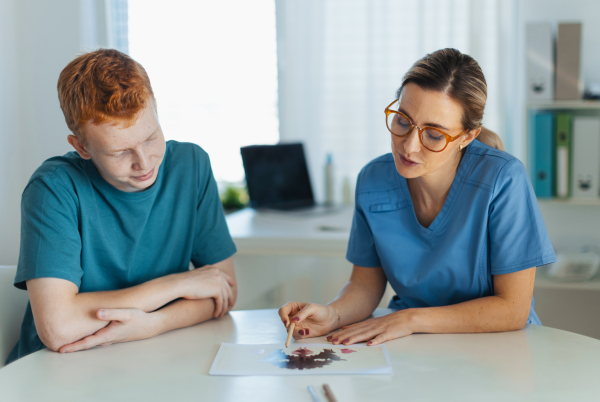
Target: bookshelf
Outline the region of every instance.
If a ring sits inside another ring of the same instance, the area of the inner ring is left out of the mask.
[[[527,101],[525,105],[525,120],[524,129],[525,135],[524,137],[525,147],[524,163],[529,171],[529,125],[530,111],[535,110],[545,110],[554,112],[567,111],[577,115],[598,116],[600,113],[600,100],[585,100],[558,100],[536,101]],[[600,197],[595,199],[559,198],[538,198],[539,204],[549,204],[575,206],[600,206]]]
[[[597,276],[587,281],[577,282],[572,282],[558,281],[550,278],[544,274],[536,274],[535,285],[535,289],[554,289],[577,290],[589,290],[600,291],[600,277]]]
[[[529,110],[533,109],[546,110],[567,110],[571,111],[584,110],[596,110],[600,111],[600,101],[592,100],[565,100],[561,101],[529,101],[527,104],[527,109]]]
[[[539,204],[554,204],[558,205],[581,206],[600,206],[600,199],[594,200],[577,199],[569,198],[564,199],[562,198],[537,198]]]
[[[538,202],[542,210],[546,212],[547,218],[551,215],[553,220],[564,220],[566,216],[573,217],[575,214],[577,218],[581,219],[581,215],[590,214],[596,216],[599,211],[600,203],[600,198],[594,199],[560,198],[537,198]],[[600,101],[590,100],[566,100],[564,101],[529,101],[526,103],[525,124],[525,138],[526,160],[529,156],[529,112],[533,110],[545,110],[555,112],[564,111],[568,111],[578,115],[592,115],[596,116],[600,114]],[[583,291],[585,290],[590,291],[600,292],[600,274],[590,280],[582,282],[567,282],[555,280],[547,276],[543,268],[536,275],[535,289]],[[554,223],[556,232],[558,226],[562,226]],[[526,165],[529,170],[529,164],[527,160]],[[560,218],[556,217],[560,214]]]

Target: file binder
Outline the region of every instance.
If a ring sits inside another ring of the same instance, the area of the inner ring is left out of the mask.
[[[555,99],[560,100],[577,100],[582,98],[583,87],[580,74],[581,40],[581,23],[561,23],[558,27],[557,43],[556,48],[556,74]]]
[[[573,119],[572,142],[573,157],[571,185],[572,189],[572,197],[582,199],[596,199],[599,197],[600,157],[600,117],[582,116],[575,116]]]
[[[560,198],[567,198],[571,195],[570,191],[571,165],[571,137],[572,113],[556,113],[555,135],[556,163],[555,175],[556,183],[555,187],[556,191],[556,196]]]
[[[540,112],[532,111],[529,120],[530,124],[529,133],[530,143],[529,162],[531,180],[535,192],[538,198],[545,198],[554,196],[554,157],[555,153],[554,148],[554,115],[550,112]]]
[[[527,98],[530,100],[554,100],[554,53],[551,23],[541,23],[528,23],[526,29],[526,51],[527,73]]]

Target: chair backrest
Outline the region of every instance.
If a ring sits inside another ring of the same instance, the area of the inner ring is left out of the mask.
[[[3,367],[6,360],[12,349],[15,345],[19,337],[21,325],[28,301],[28,293],[13,286],[14,279],[16,274],[16,266],[0,266],[0,367]]]

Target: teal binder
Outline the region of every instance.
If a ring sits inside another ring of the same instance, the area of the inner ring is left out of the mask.
[[[553,113],[545,111],[531,111],[529,121],[529,170],[532,183],[535,192],[538,198],[546,198],[553,197],[555,185],[554,168],[555,151],[554,118]]]

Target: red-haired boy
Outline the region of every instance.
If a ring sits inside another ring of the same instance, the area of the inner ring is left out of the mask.
[[[71,134],[67,139],[76,151],[46,160],[32,176],[22,196],[22,223],[20,253],[15,286],[28,290],[30,301],[24,318],[19,341],[9,357],[8,363],[45,347],[60,352],[71,352],[96,346],[148,338],[173,329],[184,327],[226,314],[235,303],[237,292],[232,256],[236,250],[227,228],[207,154],[197,145],[165,141],[158,119],[155,99],[148,76],[141,65],[122,52],[103,49],[80,56],[67,65],[60,75],[58,83],[59,101]],[[190,261],[197,269],[189,270]]]

